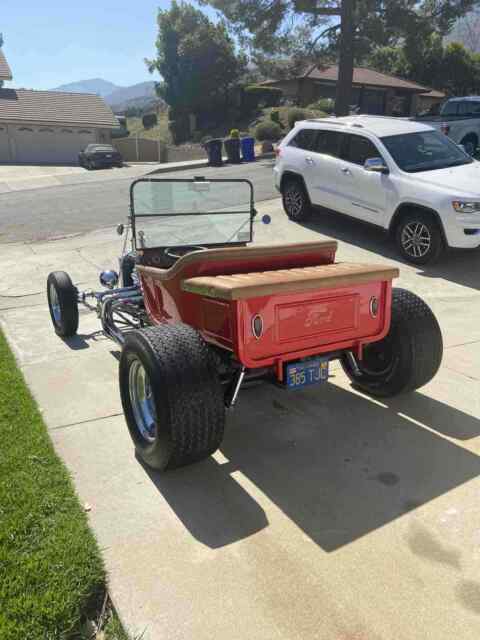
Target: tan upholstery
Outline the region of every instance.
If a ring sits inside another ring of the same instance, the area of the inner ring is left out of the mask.
[[[264,272],[227,275],[195,277],[182,281],[182,290],[208,297],[229,300],[236,300],[270,295],[278,293],[290,293],[316,289],[337,288],[352,286],[369,282],[391,280],[399,276],[399,270],[383,265],[367,265],[347,263],[338,263],[318,266],[279,270]]]
[[[160,281],[173,278],[188,266],[196,263],[219,262],[226,261],[230,262],[239,261],[245,262],[259,258],[267,258],[273,256],[283,256],[309,254],[327,251],[335,252],[338,245],[336,241],[321,241],[317,242],[279,244],[273,245],[256,245],[244,247],[236,247],[213,249],[191,252],[182,257],[169,269],[137,265],[137,270],[141,273],[153,276]]]

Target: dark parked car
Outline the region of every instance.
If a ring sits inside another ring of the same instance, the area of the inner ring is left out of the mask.
[[[79,165],[89,169],[109,167],[115,166],[119,167],[123,166],[123,160],[121,155],[115,147],[105,144],[90,144],[81,152],[80,152],[78,157]]]

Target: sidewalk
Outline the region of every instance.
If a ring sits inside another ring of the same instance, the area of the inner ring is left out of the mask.
[[[339,366],[326,386],[292,393],[268,385],[241,392],[236,410],[228,415],[226,436],[220,452],[203,463],[161,475],[147,470],[136,460],[121,409],[117,381],[118,347],[101,335],[96,314],[81,312],[79,335],[68,344],[57,338],[52,330],[44,292],[48,271],[65,268],[82,288],[97,287],[99,269],[116,267],[121,241],[113,229],[48,243],[1,245],[0,270],[9,276],[0,282],[0,322],[45,419],[56,449],[70,470],[81,501],[90,505],[89,520],[102,549],[109,576],[110,594],[124,625],[133,636],[149,640],[355,640],[472,639],[480,622],[480,586],[478,575],[480,460],[480,326],[476,320],[480,312],[480,257],[477,253],[445,263],[443,271],[425,272],[399,263],[401,278],[394,284],[416,291],[433,307],[443,330],[446,349],[441,371],[427,387],[411,395],[387,401],[374,401],[353,391]],[[290,242],[323,238],[317,233],[287,220],[277,199],[259,204],[255,230],[257,242]],[[392,264],[393,260],[345,241],[339,244],[338,260]],[[273,216],[270,226],[259,222],[265,212]]]

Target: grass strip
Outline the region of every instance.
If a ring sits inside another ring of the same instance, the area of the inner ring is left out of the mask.
[[[88,526],[86,515],[80,505],[65,467],[55,453],[41,416],[2,333],[0,333],[0,640],[64,640],[79,637],[82,625],[88,617],[94,619],[105,593],[105,572],[96,542]],[[60,389],[52,389],[52,393],[58,393]]]

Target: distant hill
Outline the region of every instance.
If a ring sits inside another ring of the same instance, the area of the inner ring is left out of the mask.
[[[163,101],[156,96],[155,89],[155,82],[151,81],[142,82],[131,86],[121,87],[102,79],[89,79],[91,80],[79,81],[63,85],[55,88],[54,91],[58,91],[92,93],[102,96],[115,113],[120,113],[129,108],[137,108],[146,109],[153,108],[158,105],[164,105]]]
[[[117,90],[122,89],[122,88],[108,81],[106,81],[100,78],[91,79],[69,83],[52,89],[54,91],[61,91],[75,93],[90,93],[97,94],[103,97],[105,97]]]

